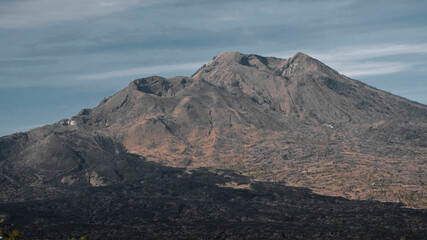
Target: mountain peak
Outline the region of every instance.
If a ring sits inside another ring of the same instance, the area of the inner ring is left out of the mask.
[[[225,51],[227,52],[223,52],[213,59],[228,59],[233,58],[240,57],[245,54],[240,53],[242,52],[234,51]]]
[[[319,123],[328,122],[347,122],[351,121],[360,122],[375,117],[379,119],[392,112],[392,108],[400,109],[393,112],[402,111],[413,116],[422,116],[426,114],[425,107],[420,107],[424,110],[408,110],[412,107],[401,107],[408,104],[416,109],[421,108],[402,101],[391,94],[385,94],[358,81],[343,76],[320,61],[302,52],[298,52],[292,57],[288,59],[283,59],[271,57],[265,57],[253,54],[243,54],[239,52],[225,52],[215,58],[207,65],[200,69],[192,76],[197,79],[201,79],[226,89],[234,93],[242,93],[248,96],[261,105],[283,113],[286,115]]]
[[[274,59],[282,61],[280,62],[293,60],[294,61],[312,61],[321,62],[316,59],[302,52],[298,52],[294,54],[291,58],[287,59],[278,58],[272,57],[266,57],[255,54],[245,54],[238,51],[229,51],[227,52],[223,52],[214,58],[213,61],[226,62],[231,61],[229,60],[240,62],[241,62],[242,57],[244,59],[254,58],[261,59]]]
[[[234,65],[236,64],[245,66],[250,67],[256,67],[269,66],[269,58],[254,54],[244,54],[240,52],[236,51],[232,51],[234,52],[224,52],[219,55],[213,59],[210,63],[216,64],[227,65]],[[283,58],[279,60],[283,61]]]
[[[300,59],[305,58],[313,58],[308,55],[302,52],[298,52],[291,58],[302,58]]]
[[[322,68],[326,67],[327,66],[320,61],[306,54],[301,52],[297,52],[295,55],[290,58],[286,60],[286,62],[292,64],[292,63],[296,63],[295,67],[296,66],[299,64],[303,64],[300,67],[306,68],[310,66],[316,66]]]
[[[282,71],[286,68],[292,67],[292,68],[304,71],[307,70],[317,70],[326,66],[318,60],[302,52],[298,52],[293,56],[291,58],[285,59],[273,57],[266,57],[255,54],[246,54],[236,51],[230,51],[228,52],[224,52],[212,59],[209,63],[198,70],[193,76],[197,77],[202,72],[211,72],[212,69],[225,68],[231,69],[234,71],[262,71],[271,73],[277,70]]]
[[[229,71],[236,73],[241,72],[242,74],[246,74],[243,72],[249,72],[258,71],[267,72],[270,74],[286,59],[282,59],[273,57],[265,57],[255,54],[244,54],[237,51],[231,52],[224,52],[217,56],[212,59],[208,64],[203,66],[191,76],[197,79],[205,79],[206,74],[210,75],[214,73]]]
[[[316,62],[320,63],[321,62],[317,60],[310,56],[306,54],[301,52],[297,52],[295,55],[288,59],[288,61],[299,62],[312,62],[312,63]]]

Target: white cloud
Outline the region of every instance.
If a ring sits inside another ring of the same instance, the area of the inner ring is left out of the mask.
[[[155,66],[147,67],[135,68],[119,70],[92,74],[82,75],[77,78],[80,80],[97,80],[113,78],[129,76],[138,75],[143,75],[163,73],[178,71],[187,70],[193,70],[195,71],[207,62],[193,62],[191,63],[180,64],[164,65]]]
[[[317,51],[305,50],[304,52],[315,58],[316,58],[345,75],[352,77],[389,74],[404,71],[410,68],[411,64],[408,62],[375,60],[375,58],[401,55],[404,54],[412,54],[427,53],[427,44],[388,44],[359,46],[349,46],[327,50],[321,52]],[[276,54],[276,56],[283,57],[288,57],[291,55],[289,51],[282,53]]]
[[[348,76],[354,77],[372,75],[381,75],[394,73],[404,71],[410,66],[401,62],[371,62],[353,63],[355,62],[349,63],[348,62],[337,66],[338,69],[344,74]]]
[[[304,52],[318,59],[341,73],[351,77],[357,77],[364,76],[389,74],[404,71],[410,68],[410,63],[398,61],[377,61],[373,58],[404,54],[427,53],[427,44],[400,44],[392,45],[351,46],[343,47],[321,52],[308,50]],[[155,66],[120,70],[91,74],[78,76],[78,80],[96,80],[136,75],[143,75],[164,73],[182,70],[196,70],[206,62],[193,62],[191,63]],[[272,54],[265,54],[285,58],[293,55],[296,51],[290,52],[290,51]]]
[[[351,61],[369,59],[377,57],[391,56],[396,55],[406,54],[423,53],[427,53],[427,44],[388,44],[386,45],[381,45],[359,46],[350,46],[339,48],[334,49],[325,53],[319,52],[318,53],[314,52],[313,56],[317,58],[322,59],[322,61]]]
[[[25,0],[21,1],[16,1],[0,2],[0,29],[31,28],[59,22],[79,20],[89,17],[106,15],[116,12],[125,10],[137,4],[150,5],[159,2],[154,0],[123,0],[119,1],[111,0]]]

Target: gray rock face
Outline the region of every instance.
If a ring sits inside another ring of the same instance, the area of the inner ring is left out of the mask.
[[[427,119],[427,110],[426,106],[412,102],[397,96],[379,90],[357,81],[344,76],[320,62],[302,53],[298,53],[290,59],[280,59],[269,57],[263,57],[255,55],[247,55],[236,52],[226,52],[214,59],[206,66],[198,70],[194,78],[204,80],[228,89],[242,92],[254,98],[258,103],[267,105],[290,116],[309,121],[322,122],[357,122],[355,123],[374,121],[381,119],[397,118],[402,120]]]

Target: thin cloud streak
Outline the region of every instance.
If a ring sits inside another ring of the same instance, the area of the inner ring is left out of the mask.
[[[427,44],[388,44],[386,45],[360,46],[350,46],[342,48],[333,49],[333,50],[326,53],[318,53],[314,52],[313,56],[320,59],[324,61],[351,61],[369,59],[379,57],[398,55],[405,54],[427,53]]]
[[[135,68],[120,70],[105,72],[93,74],[82,75],[77,78],[80,80],[99,80],[113,78],[123,77],[135,75],[141,75],[154,74],[172,72],[176,71],[191,70],[196,70],[207,62],[193,62],[191,63],[179,64],[165,65],[146,67],[139,68]]]
[[[427,44],[404,44],[392,45],[355,46],[350,46],[342,48],[333,49],[326,52],[319,52],[305,51],[310,55],[316,58],[342,73],[348,76],[353,77],[380,75],[395,73],[404,71],[410,68],[410,64],[401,62],[391,61],[367,61],[367,60],[378,57],[406,54],[427,53]],[[172,72],[180,70],[196,70],[206,62],[193,62],[193,63],[166,65],[119,70],[93,74],[83,75],[78,77],[79,80],[97,80],[136,75],[142,75]],[[290,57],[290,51],[277,54],[266,54],[285,58]]]
[[[0,29],[32,28],[54,23],[79,20],[94,16],[102,16],[128,9],[138,4],[147,6],[158,3],[159,1],[152,0],[124,0],[120,1],[108,0],[60,0],[26,0],[22,1],[11,1],[0,4]]]
[[[306,50],[305,52],[311,56],[321,61],[340,72],[348,76],[353,77],[390,74],[404,71],[410,68],[412,64],[393,61],[378,61],[372,60],[375,58],[400,55],[405,54],[423,54],[427,53],[427,44],[423,43],[424,44],[386,44],[362,46],[349,46],[327,50],[322,52]],[[273,55],[283,57],[289,57],[289,51],[284,53],[272,54]]]
[[[344,64],[338,67],[341,73],[348,76],[352,77],[367,76],[378,75],[382,75],[400,72],[406,70],[409,66],[406,64],[399,62],[369,62],[365,63],[353,63],[348,65]]]

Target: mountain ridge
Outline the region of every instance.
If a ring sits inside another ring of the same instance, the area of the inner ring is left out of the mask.
[[[243,92],[253,97],[260,102],[269,104],[273,101],[272,107],[283,111],[287,114],[294,114],[299,118],[303,118],[308,115],[322,115],[321,112],[329,112],[326,116],[320,116],[319,122],[324,122],[336,120],[341,121],[356,120],[345,114],[351,110],[355,112],[350,115],[363,116],[367,110],[376,114],[381,111],[372,107],[380,100],[381,108],[387,110],[391,106],[383,106],[388,102],[394,105],[403,101],[405,106],[400,106],[400,112],[396,115],[425,118],[427,109],[424,105],[413,102],[409,102],[398,97],[371,87],[361,82],[345,77],[319,61],[300,52],[288,59],[269,58],[275,63],[263,69],[270,69],[270,72],[258,71],[254,73],[246,69],[248,65],[241,64],[243,58],[245,63],[254,62],[254,66],[259,66],[262,61],[258,61],[260,56],[256,55],[246,55],[236,52],[227,52],[214,59],[203,68],[199,69],[193,77],[197,79],[202,79],[230,89],[237,86]],[[416,113],[421,108],[421,117],[411,111],[404,111],[404,107],[413,108]],[[355,100],[358,108],[366,108],[361,110],[354,109]],[[310,109],[297,109],[307,105]],[[364,90],[367,94],[355,90],[357,89]],[[330,110],[323,106],[334,108]],[[364,120],[371,118],[367,115]],[[263,78],[262,82],[256,81]],[[351,98],[351,103],[346,99]],[[224,82],[226,78],[230,82]]]
[[[424,170],[427,107],[379,90],[344,76],[317,60],[300,52],[288,59],[283,59],[236,52],[225,52],[216,57],[190,77],[178,76],[171,78],[155,76],[135,80],[122,90],[112,96],[105,99],[94,109],[84,109],[75,116],[52,125],[13,135],[0,138],[0,163],[5,169],[5,179],[13,179],[18,184],[41,186],[48,180],[60,184],[76,184],[80,182],[91,186],[108,185],[122,181],[127,172],[129,176],[138,175],[126,166],[125,161],[136,161],[135,156],[169,166],[194,168],[201,167],[229,168],[264,181],[285,181],[292,186],[308,186],[318,193],[365,199],[372,195],[374,199],[399,201],[408,194],[417,193],[417,206],[421,206],[425,191],[420,184],[416,189],[402,190],[401,185],[417,182],[427,182],[424,176],[415,174],[417,163]],[[371,187],[372,181],[393,181],[385,196]],[[364,181],[358,179],[360,174],[365,175],[378,168],[378,159],[382,159],[384,166],[379,168],[383,177],[373,176]],[[346,181],[350,187],[343,187],[341,181]],[[355,173],[348,173],[348,168],[353,168]],[[108,164],[102,168],[103,158]],[[397,173],[398,180],[392,180]]]
[[[93,109],[83,109],[71,118],[25,132],[0,137],[0,216],[15,228],[22,229],[26,238],[61,239],[84,235],[92,239],[140,238],[167,239],[204,237],[222,239],[238,238],[271,239],[369,239],[405,237],[423,240],[427,226],[427,190],[427,106],[390,94],[344,76],[317,60],[300,52],[287,59],[232,52],[225,52],[203,66],[191,77],[179,76],[168,78],[153,76],[134,80],[116,94],[104,99]]]

